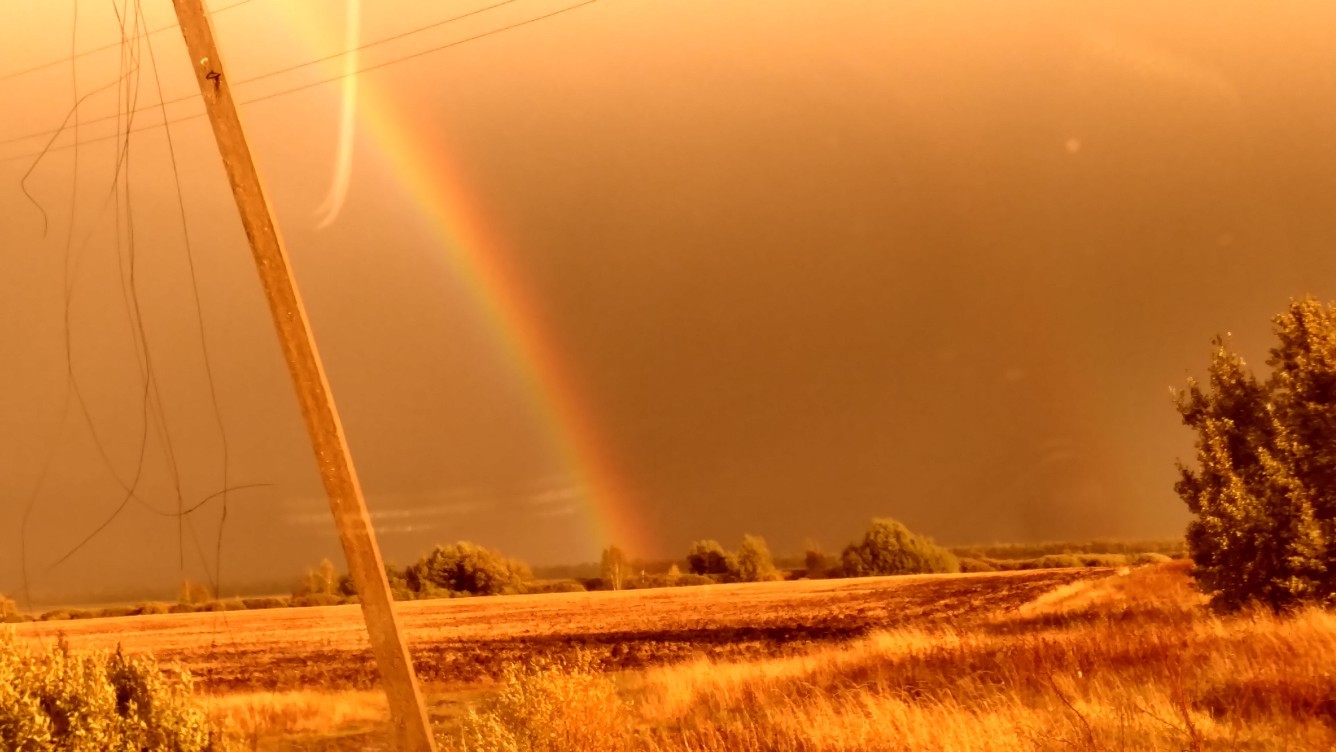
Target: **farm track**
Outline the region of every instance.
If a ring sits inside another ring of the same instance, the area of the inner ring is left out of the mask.
[[[484,681],[496,677],[507,663],[539,656],[555,657],[581,650],[593,652],[609,670],[636,669],[695,657],[736,658],[787,654],[848,640],[880,629],[949,623],[963,628],[978,618],[1026,603],[1044,592],[1076,580],[1107,575],[1110,570],[1049,570],[965,575],[805,581],[608,592],[491,597],[402,603],[399,610],[422,681],[443,684]],[[153,652],[163,664],[177,663],[190,670],[202,690],[215,693],[259,690],[368,688],[377,684],[376,673],[357,606],[126,617],[19,625],[18,634],[43,643],[63,634],[73,648]]]

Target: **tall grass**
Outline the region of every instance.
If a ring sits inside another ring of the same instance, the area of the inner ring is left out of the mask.
[[[618,692],[611,678],[598,672],[592,655],[584,653],[560,660],[539,659],[522,666],[513,666],[507,670],[500,691],[466,716],[459,738],[460,747],[471,752],[560,752],[566,750],[617,752],[629,749],[635,716]]]
[[[476,728],[525,731],[496,746],[457,745],[465,749],[550,751],[608,749],[716,751],[750,749],[802,752],[874,750],[1194,750],[1336,750],[1336,615],[1312,609],[1287,618],[1259,612],[1226,618],[1213,615],[1190,586],[1184,562],[1138,569],[1121,576],[1079,582],[963,630],[945,628],[901,629],[792,657],[735,662],[701,660],[649,670],[620,695],[610,679],[585,666],[512,673],[507,679],[508,706],[480,708]],[[550,708],[577,685],[581,692],[570,717]],[[573,723],[585,732],[576,742],[564,743],[561,731]],[[530,715],[526,698],[542,697],[546,711]]]
[[[200,697],[201,704],[211,722],[236,749],[259,749],[264,741],[273,737],[323,735],[334,729],[344,730],[356,726],[372,726],[382,723],[389,713],[385,696],[381,691],[341,691],[300,690],[279,692],[252,692]]]

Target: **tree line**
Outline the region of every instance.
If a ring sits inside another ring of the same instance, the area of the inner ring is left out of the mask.
[[[806,551],[801,570],[780,570],[764,538],[745,534],[736,550],[731,552],[716,540],[694,541],[682,560],[665,564],[634,561],[616,545],[602,550],[598,577],[574,577],[561,580],[536,580],[529,565],[496,551],[467,541],[437,547],[406,568],[388,564],[385,572],[395,598],[401,600],[591,590],[615,590],[727,583],[775,581],[800,577],[814,578],[960,572],[962,564],[954,554],[892,519],[876,519],[861,539],[845,547],[839,557],[832,560],[813,545]],[[338,602],[357,595],[350,578],[336,572],[329,560],[309,572],[294,591],[293,598],[307,605]]]

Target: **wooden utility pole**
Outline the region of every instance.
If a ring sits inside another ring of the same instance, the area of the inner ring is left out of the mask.
[[[374,654],[389,701],[396,749],[412,752],[435,752],[434,743],[409,652],[403,641],[384,567],[343,431],[287,257],[249,149],[202,0],[173,0],[176,14],[270,308],[295,387],[351,575],[356,586]]]

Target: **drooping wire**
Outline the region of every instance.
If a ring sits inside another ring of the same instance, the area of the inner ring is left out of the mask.
[[[68,415],[70,393],[67,380],[62,402],[61,417],[53,443],[40,471],[33,493],[27,500],[20,524],[20,560],[25,606],[31,609],[31,594],[26,555],[26,534],[33,507],[45,484],[59,447]],[[77,62],[72,58],[77,46],[79,0],[74,0],[73,4],[70,41],[71,51],[71,89],[72,105],[63,125],[73,116],[75,133],[74,144],[79,142],[78,130],[79,124],[78,109],[83,100],[79,95]],[[78,189],[78,159],[79,151],[76,145],[73,155],[73,167],[71,181],[71,199],[69,225],[65,246],[65,268],[68,269],[68,260],[71,249],[75,224]],[[46,212],[27,189],[26,183],[36,166],[40,156],[24,175],[20,182],[23,193],[41,212],[43,227],[42,236],[44,240],[48,230],[48,218]],[[65,355],[69,363],[69,340],[67,331]],[[68,302],[65,315],[68,322]]]
[[[131,8],[124,12],[111,0],[122,37],[122,69],[134,69],[136,75],[127,81],[123,112],[126,122],[112,181],[116,205],[115,218],[116,251],[123,305],[131,330],[131,343],[142,383],[139,447],[134,474],[129,484],[123,481],[103,446],[72,369],[69,375],[95,445],[104,464],[123,490],[122,501],[93,533],[59,561],[64,561],[114,521],[132,500],[151,507],[138,494],[147,452],[148,430],[157,434],[178,499],[178,512],[183,503],[180,492],[180,480],[159,390],[139,297],[137,244],[135,240],[134,200],[130,179],[130,136],[134,130],[135,115],[138,111],[140,54],[138,46],[139,26],[144,21],[136,3],[134,36],[126,30]],[[184,531],[182,522],[178,517],[178,561],[184,570]],[[68,337],[70,329],[68,319],[64,329]]]
[[[73,366],[70,311],[80,258],[71,271],[68,252],[65,264],[65,327],[68,393],[74,397],[101,460],[125,494],[116,508],[79,543],[47,567],[47,572],[70,558],[113,522],[131,501],[136,501],[153,513],[178,519],[178,556],[183,568],[184,534],[180,522],[183,518],[190,527],[202,565],[208,567],[188,516],[212,500],[230,491],[263,487],[269,484],[224,485],[223,490],[207,496],[185,509],[170,436],[150,352],[139,300],[133,214],[128,168],[130,154],[129,135],[132,131],[138,88],[139,52],[129,44],[143,35],[130,36],[126,30],[128,11],[124,16],[112,0],[126,45],[122,58],[126,88],[117,98],[124,97],[125,132],[118,126],[118,136],[124,136],[118,152],[107,203],[115,200],[115,231],[122,301],[131,327],[132,346],[143,387],[141,393],[141,427],[134,476],[128,484],[117,472],[93,421]],[[162,512],[138,495],[147,449],[147,435],[151,426],[158,434],[178,495],[177,512]],[[135,24],[142,24],[142,14],[136,1]],[[126,220],[125,227],[120,226],[123,215]]]
[[[164,130],[172,172],[175,195],[191,286],[191,295],[213,417],[219,436],[221,452],[221,511],[215,549],[214,578],[212,583],[214,594],[220,593],[221,578],[222,545],[228,513],[228,500],[227,489],[230,483],[230,448],[218,396],[208,341],[189,226],[181,184],[179,167],[170,125],[165,125]],[[164,123],[167,119],[161,79],[151,38],[146,36],[145,40]],[[178,505],[178,520],[185,517],[183,506]]]
[[[120,47],[126,43],[123,34],[121,39],[98,47],[78,52],[71,50],[71,55],[0,75],[0,83],[16,78],[59,65],[66,62],[72,62],[84,57]],[[237,2],[211,10],[210,14],[221,14],[234,8],[248,4],[254,0],[239,0]],[[176,23],[161,26],[145,33],[145,35],[154,35],[177,28]]]
[[[137,128],[133,126],[134,114],[151,106],[137,108],[139,61],[136,52],[123,52],[121,76],[114,81],[77,99],[74,108],[77,126],[77,107],[91,95],[124,81],[127,103],[124,109],[118,106],[116,134],[85,140],[76,137],[72,144],[54,146],[55,137],[63,132],[65,123],[53,134],[50,142],[38,153],[1,159],[0,162],[29,158],[35,158],[24,180],[50,152],[72,148],[76,150],[79,146],[115,138],[122,141],[117,158],[113,186],[125,181],[125,213],[127,226],[124,232],[120,229],[121,209],[120,189],[112,188],[116,195],[117,243],[119,250],[122,234],[126,240],[129,269],[129,280],[122,271],[122,289],[133,331],[132,336],[137,352],[136,361],[141,364],[141,376],[144,381],[144,390],[141,396],[144,408],[140,445],[134,478],[128,485],[115,473],[105,449],[97,437],[87,405],[78,389],[70,352],[70,312],[73,284],[69,271],[69,247],[66,254],[65,304],[67,372],[68,382],[103,459],[126,494],[114,511],[76,546],[56,560],[48,570],[66,561],[90,542],[117,518],[132,499],[152,508],[135,492],[141,480],[151,413],[156,420],[156,424],[176,487],[178,506],[176,513],[158,513],[182,519],[228,491],[261,487],[267,484],[254,484],[232,487],[206,497],[189,509],[184,508],[177,469],[170,447],[170,439],[156,383],[138,299],[132,205],[127,174],[124,168],[129,158],[129,143],[131,134],[157,127],[165,127],[178,122],[202,117],[202,113],[174,119],[164,118],[164,122]],[[417,52],[362,67],[352,72],[320,79],[245,100],[240,104],[250,104],[277,98],[336,81],[456,47],[555,17],[592,4],[599,0],[585,0],[560,9]],[[159,91],[159,102],[152,106],[163,109],[174,100],[163,102]],[[122,20],[122,45],[128,44]],[[183,542],[178,528],[179,549],[183,556]],[[124,116],[125,130],[120,131],[119,122]],[[28,588],[25,562],[25,593]],[[117,250],[118,264],[123,254]],[[279,73],[272,72],[261,77],[268,77]],[[85,122],[107,119],[98,117]],[[44,231],[46,222],[43,211]]]
[[[594,3],[599,0],[585,0],[548,13],[482,32],[478,34],[448,43],[362,67],[352,72],[319,79],[305,84],[240,101],[239,104],[247,104],[293,93],[423,56],[472,42],[555,17]],[[503,1],[470,12],[363,44],[358,47],[231,82],[235,86],[241,86],[329,61],[470,17],[512,3],[516,0]],[[50,135],[51,130],[43,130],[0,140],[0,146]],[[173,105],[196,99],[199,95],[193,92],[143,107],[145,110],[157,108],[161,105]],[[112,120],[116,115],[87,119],[87,124]],[[170,121],[177,122],[204,116],[203,112]],[[86,142],[90,143],[111,137],[104,137]],[[161,127],[161,123],[146,127]]]

